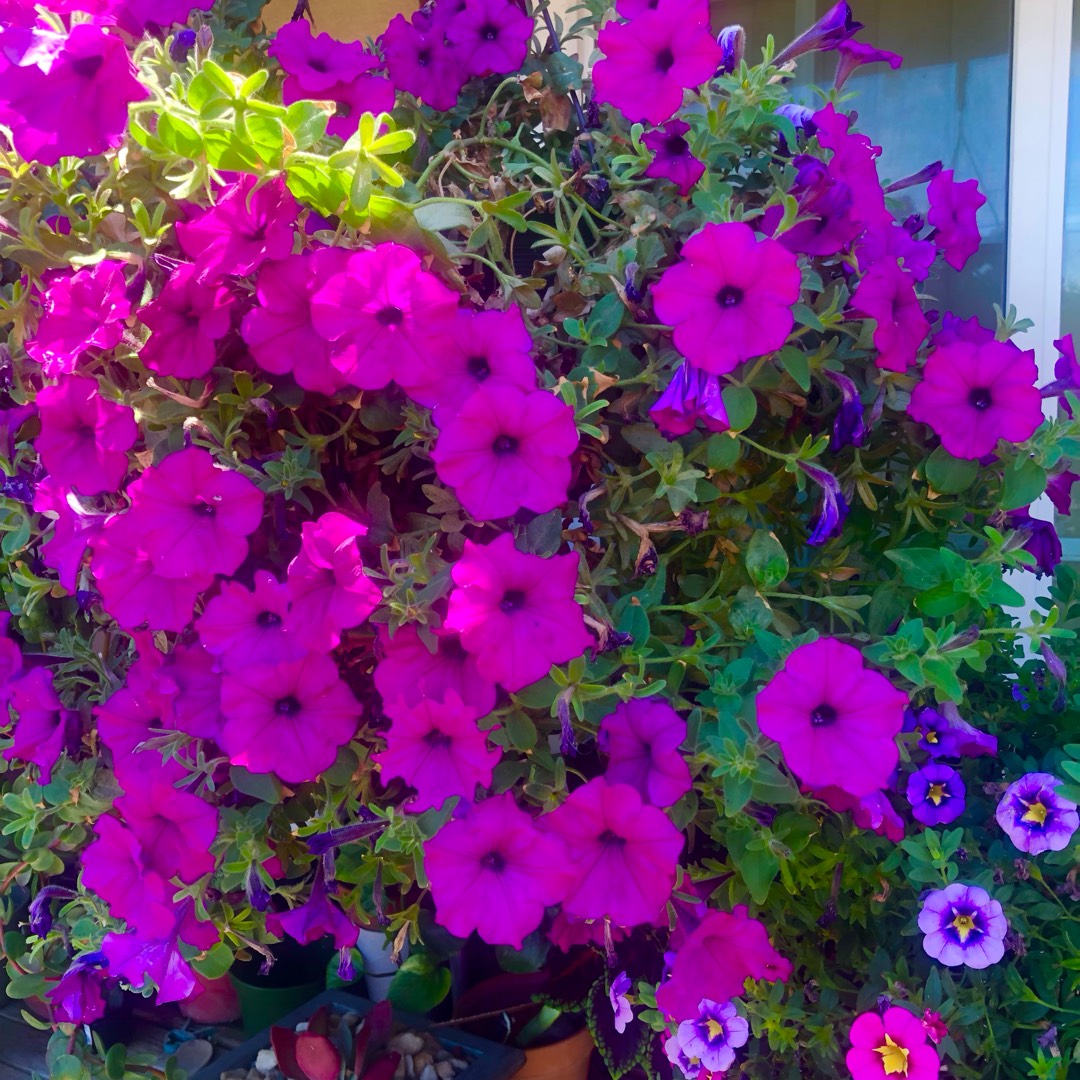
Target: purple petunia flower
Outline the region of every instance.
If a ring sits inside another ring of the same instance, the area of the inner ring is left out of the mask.
[[[741,25],[732,25],[724,28],[717,37],[717,42],[721,50],[722,58],[717,74],[729,74],[739,67],[744,58],[746,42],[746,31]]]
[[[633,1012],[626,995],[632,984],[627,974],[624,970],[612,981],[609,991],[609,999],[614,1015],[614,1026],[620,1034],[624,1032],[628,1024],[633,1018]]]
[[[957,819],[965,809],[966,788],[960,774],[950,766],[934,762],[912,773],[908,780],[906,795],[912,807],[913,817],[922,824],[929,826],[947,824]]]
[[[826,370],[825,375],[840,389],[842,398],[841,405],[834,420],[830,450],[834,452],[846,446],[862,447],[867,434],[863,408],[858,388],[850,378],[842,373]]]
[[[829,471],[802,461],[797,463],[805,474],[821,488],[821,500],[811,534],[806,543],[811,546],[821,545],[841,531],[849,510],[849,506],[840,488],[838,480]]]
[[[396,15],[379,40],[393,84],[400,89],[412,94],[434,110],[444,111],[453,109],[457,102],[458,95],[468,76],[461,51],[447,42],[441,28],[437,30],[407,21],[403,15]]]
[[[835,49],[864,27],[855,20],[850,5],[844,0],[836,4],[815,23],[784,48],[774,59],[774,65],[780,66],[792,59],[813,51],[827,51]]]
[[[978,210],[988,201],[978,189],[977,181],[973,179],[956,183],[954,170],[943,170],[929,185],[928,192],[930,207],[927,221],[937,230],[933,238],[943,253],[946,262],[956,270],[962,270],[972,256],[977,252],[981,237],[976,218]]]
[[[914,276],[901,268],[895,259],[883,259],[872,265],[859,283],[852,298],[853,314],[876,320],[877,325],[873,333],[873,343],[879,354],[875,361],[877,367],[890,371],[903,372],[915,362],[918,351],[930,329],[916,292]]]
[[[1063,558],[1063,549],[1054,522],[1031,516],[1029,507],[1021,507],[1009,513],[1006,517],[1006,524],[1026,537],[1022,547],[1036,559],[1034,567],[1024,567],[1038,577],[1052,575]]]
[[[861,66],[872,63],[885,62],[894,70],[900,69],[904,58],[898,54],[883,50],[879,50],[865,43],[847,39],[838,45],[839,60],[833,89],[840,90],[853,73]]]
[[[83,954],[75,958],[65,973],[45,995],[52,1007],[55,1020],[79,1025],[92,1023],[102,1017],[105,1011],[105,1002],[102,988],[108,977],[108,960],[102,951]]]
[[[1010,785],[998,805],[995,816],[998,823],[1018,850],[1034,855],[1047,851],[1059,851],[1067,848],[1080,825],[1080,817],[1075,803],[1057,794],[1055,789],[1063,783],[1058,777],[1047,773],[1028,773]]]
[[[524,62],[535,21],[509,0],[470,0],[446,23],[445,32],[447,40],[459,49],[466,70],[471,75],[503,74],[516,71]]]
[[[923,948],[929,956],[950,967],[965,966],[977,969],[985,968],[1000,961],[1004,953],[1004,939],[1009,927],[1001,906],[983,888],[954,883],[944,889],[931,892],[926,898],[917,922],[924,935]]]
[[[692,1064],[698,1065],[712,1072],[724,1072],[734,1064],[735,1058],[734,1050],[747,1042],[749,1037],[749,1025],[745,1018],[739,1016],[733,1004],[703,999],[700,1003],[698,1017],[684,1021],[679,1025],[676,1036],[679,1047]]]
[[[276,33],[266,52],[277,59],[287,76],[294,80],[305,96],[320,99],[326,97],[325,91],[338,84],[351,82],[370,68],[372,58],[360,41],[346,42],[338,41],[325,32],[314,36],[307,20],[299,19],[285,24]]]
[[[643,175],[655,179],[667,179],[676,185],[681,196],[685,198],[704,173],[706,165],[691,154],[689,144],[685,137],[691,126],[682,120],[670,120],[662,128],[643,135],[641,141],[655,156]]]
[[[792,161],[798,173],[789,193],[796,198],[801,220],[775,238],[792,252],[823,256],[832,255],[848,247],[862,230],[863,224],[852,216],[854,200],[852,189],[831,167],[813,156],[801,155]],[[773,235],[784,217],[784,206],[769,207],[762,218],[761,225],[764,232]]]
[[[685,360],[675,371],[669,384],[649,411],[650,417],[665,438],[672,440],[693,430],[700,420],[709,431],[720,432],[728,430],[730,426],[721,394],[719,376],[702,371]]]
[[[1058,513],[1064,516],[1070,516],[1072,508],[1072,489],[1075,483],[1080,479],[1080,475],[1070,470],[1064,470],[1049,477],[1046,492]]]

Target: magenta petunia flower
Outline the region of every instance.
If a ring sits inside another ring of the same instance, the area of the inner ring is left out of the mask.
[[[1041,394],[1035,386],[1038,374],[1033,352],[1019,353],[1007,344],[994,341],[979,345],[968,341],[957,341],[934,349],[927,360],[921,381],[914,389],[908,411],[912,419],[927,424],[939,435],[946,450],[957,458],[978,459],[993,452],[1001,439],[1014,443],[1023,442],[1031,436],[1043,421]]]
[[[882,259],[870,267],[855,289],[851,302],[853,313],[878,322],[873,334],[874,345],[879,353],[875,360],[877,367],[902,373],[914,362],[930,328],[917,297],[914,277],[903,270],[894,259]]]
[[[397,376],[409,396],[422,405],[436,408],[436,422],[441,424],[458,411],[475,390],[486,385],[511,384],[526,392],[535,390],[537,382],[536,367],[531,356],[532,338],[517,305],[504,310],[458,309],[452,331],[424,356],[424,362]]]
[[[866,43],[849,39],[839,43],[836,47],[839,56],[833,89],[840,90],[850,77],[859,67],[873,63],[887,63],[892,70],[898,70],[902,65],[904,59],[901,55],[884,50],[879,50]]]
[[[344,270],[350,253],[341,249],[323,248],[315,251],[264,264],[259,271],[255,290],[256,305],[245,315],[241,325],[241,335],[258,366],[273,374],[291,374],[303,389],[331,395],[346,386],[346,380],[333,364],[334,347],[316,332],[312,322],[311,299],[327,280]]]
[[[680,196],[685,198],[704,173],[706,165],[691,153],[689,144],[685,137],[691,126],[682,120],[672,120],[665,123],[661,129],[648,132],[642,136],[641,142],[653,155],[653,159],[644,172],[645,177],[670,180],[678,188]]]
[[[11,744],[2,754],[5,761],[19,760],[36,766],[40,771],[39,782],[45,786],[51,781],[51,771],[63,752],[69,733],[76,725],[78,715],[64,707],[53,686],[53,672],[47,668],[32,668],[4,689],[16,717]],[[3,726],[7,726],[6,709]]]
[[[907,273],[917,282],[926,281],[937,258],[938,252],[933,242],[918,239],[904,226],[897,224],[882,224],[870,228],[859,237],[855,252],[860,268],[865,271],[879,262],[898,262]]]
[[[325,91],[337,84],[351,81],[369,69],[373,58],[360,41],[346,42],[338,41],[325,32],[314,36],[308,20],[301,18],[285,24],[279,28],[266,52],[279,62],[286,75],[293,79],[307,98],[326,99]]]
[[[129,668],[125,685],[96,707],[94,713],[99,737],[118,759],[134,754],[145,740],[171,726],[172,696],[158,685],[154,672],[140,651],[140,659]]]
[[[108,932],[102,942],[102,951],[108,959],[110,975],[126,982],[134,989],[142,989],[148,981],[157,988],[156,1005],[187,1000],[199,990],[194,972],[178,947],[176,930],[159,937],[145,935],[140,932],[121,934]]]
[[[750,226],[741,223],[708,224],[687,240],[682,249],[682,261],[666,270],[652,289],[657,318],[674,328],[674,346],[696,367],[715,374],[729,373],[742,362],[782,348],[795,322],[791,309],[800,296],[801,276],[795,255],[776,241],[756,238]]]
[[[290,606],[288,586],[279,582],[270,571],[256,570],[254,576],[254,587],[251,591],[239,582],[227,582],[222,585],[219,593],[210,600],[196,625],[199,638],[207,652],[220,657],[224,669],[240,668],[252,663],[276,664],[283,661],[299,659],[307,650],[303,637],[286,633],[285,622]]]
[[[172,761],[163,765],[158,754],[141,753],[116,762],[116,779],[125,792],[113,803],[142,847],[145,867],[167,880],[177,877],[186,884],[191,884],[213,871],[216,861],[210,850],[217,837],[219,811],[204,800],[174,786],[183,775],[183,770]]]
[[[408,382],[411,370],[426,370],[430,363],[431,341],[452,334],[457,303],[456,296],[439,278],[423,269],[420,258],[410,249],[394,243],[383,243],[372,249],[355,252],[349,259],[343,272],[331,276],[312,298],[312,321],[318,335],[335,344],[334,363],[352,385],[365,389],[381,389],[401,373],[403,384]]]
[[[679,749],[687,735],[686,723],[667,702],[652,698],[641,698],[622,703],[601,721],[597,738],[599,749],[609,757],[604,776],[609,783],[629,784],[647,801],[658,807],[671,806],[692,787],[688,764]]]
[[[443,29],[423,28],[407,21],[403,15],[396,15],[379,40],[392,82],[398,88],[412,94],[434,110],[447,111],[455,107],[461,89],[467,78],[467,68],[461,51],[446,42]]]
[[[127,126],[129,103],[145,99],[150,93],[136,78],[136,70],[121,39],[93,21],[74,24],[67,35],[55,33],[39,25],[32,28],[10,27],[0,30],[0,122],[10,127],[13,144],[20,157],[46,165],[56,165],[62,156],[91,157],[120,145]]]
[[[376,627],[381,655],[374,672],[375,686],[383,700],[384,712],[395,719],[399,705],[413,706],[426,697],[442,701],[452,694],[468,705],[477,719],[487,715],[495,708],[496,690],[494,682],[479,674],[476,659],[464,650],[458,634],[441,629],[431,630],[429,637],[434,646],[430,649],[414,623],[404,623],[391,635],[384,625]]]
[[[630,120],[658,125],[669,119],[682,105],[684,90],[698,87],[713,77],[722,61],[722,52],[707,24],[684,14],[691,9],[701,10],[703,5],[692,0],[662,0],[655,10],[645,11],[626,23],[612,21],[605,24],[598,36],[597,45],[603,57],[592,70],[596,100],[617,107]]]
[[[797,647],[787,658],[782,668],[758,694],[756,702],[758,725],[763,734],[779,743],[789,768],[810,788],[834,786],[859,798],[885,787],[899,759],[895,737],[901,730],[908,697],[877,672],[865,667],[859,650],[827,636]]]
[[[336,112],[330,117],[327,127],[328,134],[347,140],[357,132],[361,115],[365,113],[376,115],[393,110],[395,102],[395,92],[393,84],[385,77],[370,73],[382,65],[382,60],[366,53],[365,71],[349,80],[335,83],[315,95],[321,100],[334,101]],[[302,87],[297,79],[291,76],[285,80],[282,90],[283,104],[288,105],[299,100],[310,99],[313,95]]]
[[[453,566],[452,577],[456,587],[451,594],[445,628],[460,633],[464,649],[475,656],[479,673],[513,693],[545,676],[553,664],[562,664],[583,654],[593,641],[585,628],[582,610],[574,598],[579,562],[577,553],[544,558],[516,550],[511,534],[504,533],[485,546],[466,540],[463,555]]]
[[[567,849],[561,840],[539,830],[532,817],[517,806],[510,792],[488,798],[469,808],[467,814],[444,825],[424,846],[425,870],[430,881],[437,922],[459,937],[468,937],[474,930],[488,943],[521,948],[524,938],[540,925],[547,907],[564,899],[571,879]]]
[[[132,528],[140,530],[145,551],[149,554],[158,573],[167,578],[206,578],[217,574],[232,575],[248,554],[248,537],[261,525],[263,514],[263,494],[242,474],[219,467],[207,450],[192,446],[171,454],[155,466],[145,470],[129,487],[132,509],[127,516]]]
[[[864,1013],[855,1020],[850,1032],[852,1047],[846,1054],[846,1064],[854,1080],[887,1080],[891,1077],[901,1076],[906,1080],[937,1080],[941,1067],[937,1053],[926,1041],[926,1032],[921,1021],[905,1009],[894,1006],[886,1010],[883,1015],[873,1012]]]
[[[863,28],[863,24],[854,20],[850,4],[845,0],[840,0],[820,17],[817,21],[799,35],[775,56],[774,63],[779,66],[809,52],[833,50]]]
[[[139,354],[144,366],[160,374],[185,379],[201,378],[210,372],[216,361],[217,341],[226,336],[231,326],[233,298],[228,290],[218,285],[200,283],[196,278],[195,268],[189,264],[182,264],[174,272],[157,297],[138,312],[138,319],[153,332]]]
[[[17,642],[9,636],[11,613],[0,613],[0,707],[9,702],[15,679],[21,674],[23,663],[22,652]]]
[[[566,503],[572,472],[571,458],[580,443],[571,407],[547,390],[524,391],[509,383],[488,383],[475,391],[441,430],[431,455],[440,481],[453,488],[460,503],[477,522],[507,517],[523,508],[543,514]]]
[[[68,592],[74,594],[78,586],[78,577],[88,546],[94,543],[106,519],[106,515],[84,513],[77,498],[68,487],[51,477],[45,477],[35,488],[33,506],[36,513],[50,515],[52,535],[39,549],[44,565],[57,572],[59,581]]]
[[[366,534],[366,528],[355,520],[337,512],[329,512],[312,522],[305,522],[301,528],[301,550],[288,566],[288,583],[290,609],[285,622],[285,630],[302,637],[309,649],[326,650],[336,647],[343,631],[358,625],[369,616],[381,600],[381,591],[374,581],[366,576],[357,545],[357,539]]]
[[[205,574],[183,578],[169,578],[159,573],[145,547],[143,529],[130,512],[110,519],[93,541],[92,569],[105,611],[125,629],[134,630],[144,625],[156,630],[181,631],[191,620],[198,595],[212,584],[212,574]]]
[[[119,27],[132,36],[138,38],[148,31],[159,33],[175,25],[188,22],[190,16],[194,10],[209,11],[214,0],[120,0],[119,4],[110,1],[110,7]]]
[[[40,363],[45,377],[55,378],[74,371],[82,354],[90,348],[109,350],[119,344],[124,331],[123,321],[131,313],[131,304],[127,296],[122,262],[104,260],[98,264],[70,273],[58,273],[48,277],[42,298],[43,308],[33,338],[26,342],[26,350],[32,359]]]
[[[331,935],[336,949],[347,949],[355,946],[359,936],[359,928],[338,905],[331,902],[322,863],[320,861],[307,900],[302,904],[286,912],[267,914],[267,926],[280,937],[288,935],[302,944],[310,944]]]
[[[730,425],[722,397],[722,390],[718,376],[700,370],[684,360],[675,371],[669,383],[649,411],[650,417],[664,437],[671,440],[693,431],[699,422],[703,422],[707,430],[717,432],[727,431]]]
[[[168,718],[170,727],[197,738],[217,739],[221,725],[221,674],[216,657],[197,643],[176,646],[153,672],[154,688],[169,700]]]
[[[294,223],[300,206],[289,192],[280,176],[261,183],[254,175],[245,175],[227,189],[215,205],[190,222],[177,222],[176,231],[180,246],[187,255],[195,260],[195,279],[200,282],[215,281],[226,275],[248,275],[267,260],[282,259],[291,253],[294,239]]]
[[[126,476],[128,465],[127,453],[135,444],[139,433],[132,408],[100,397],[96,379],[68,375],[57,384],[41,388],[36,399],[41,422],[41,430],[34,443],[42,465],[57,482],[86,496],[117,491]]]
[[[864,135],[850,131],[854,117],[839,111],[831,103],[812,115],[812,121],[817,131],[818,141],[823,148],[832,151],[829,167],[830,175],[836,180],[845,183],[851,192],[850,216],[865,230],[880,227],[891,227],[894,223],[893,215],[887,206],[877,170],[877,160],[883,150],[876,146]]]
[[[1007,788],[995,811],[996,820],[1018,850],[1034,855],[1049,851],[1062,851],[1069,847],[1075,834],[1080,827],[1080,817],[1076,803],[1056,792],[1063,782],[1052,773],[1026,773]]]
[[[524,63],[535,23],[513,0],[470,0],[446,24],[445,31],[447,40],[460,51],[461,60],[470,76],[516,72]]]
[[[793,965],[778,953],[770,943],[766,927],[758,920],[749,918],[747,906],[739,905],[731,912],[708,910],[700,923],[679,947],[671,967],[671,976],[657,990],[657,1006],[664,1014],[678,1022],[698,1017],[701,998],[717,1001],[726,1001],[743,994],[747,978],[784,982],[792,975]]]
[[[655,921],[661,915],[674,887],[684,837],[661,810],[644,803],[638,793],[628,785],[597,778],[576,789],[559,808],[542,819],[542,827],[563,839],[569,853],[573,880],[563,906],[568,915],[589,919],[610,918],[615,925],[630,927]]]
[[[276,773],[284,782],[296,784],[314,780],[334,762],[339,748],[348,743],[356,731],[363,709],[340,677],[335,662],[321,653],[308,653],[303,659],[272,665],[251,665],[224,675],[221,706],[225,719],[218,742],[232,762],[257,773]]]
[[[954,170],[944,170],[929,183],[928,194],[930,208],[926,219],[935,230],[932,238],[943,253],[946,262],[956,270],[962,270],[979,248],[981,237],[977,222],[977,212],[988,200],[978,189],[978,182],[974,179],[957,183]]]
[[[176,920],[171,900],[173,889],[161,876],[149,867],[149,856],[133,832],[114,817],[106,815],[98,818],[94,825],[95,838],[82,853],[82,885],[90,893],[104,900],[114,918],[122,919],[147,937],[153,938],[168,933]]]
[[[792,161],[798,172],[789,194],[797,198],[800,221],[775,238],[791,251],[816,256],[828,256],[846,249],[863,230],[863,225],[852,216],[854,197],[850,185],[835,175],[832,167],[815,157],[800,155]],[[773,237],[784,216],[784,206],[768,207],[761,220],[761,231]]]
[[[932,891],[925,899],[918,918],[919,929],[924,933],[923,948],[930,957],[949,967],[965,966],[975,969],[983,969],[1000,961],[1004,954],[1004,939],[1009,928],[1001,904],[980,887],[955,882],[942,889]]]
[[[371,756],[380,766],[384,778],[397,777],[416,790],[416,797],[406,804],[408,809],[418,812],[432,808],[441,808],[448,798],[459,796],[470,802],[475,798],[477,783],[486,787],[491,784],[493,770],[501,758],[501,750],[488,746],[487,733],[477,728],[475,708],[451,693],[442,701],[426,698],[407,708],[400,702],[394,710],[392,724],[386,735],[386,750]]]
[[[905,823],[883,790],[858,798],[834,786],[813,791],[813,797],[820,799],[836,812],[850,811],[855,825],[897,843],[904,839]]]

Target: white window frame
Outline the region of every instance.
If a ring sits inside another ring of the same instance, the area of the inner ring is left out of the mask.
[[[1056,356],[1053,341],[1061,336],[1063,250],[1065,211],[1069,91],[1073,28],[1073,0],[1014,0],[1008,215],[1006,301],[1036,325],[1016,340],[1022,347],[1035,350],[1041,383],[1052,380]],[[1036,598],[1047,593],[1048,582],[1024,571],[1011,575],[1011,584],[1025,596],[1024,617]],[[1055,510],[1045,496],[1033,508],[1034,516],[1053,519]],[[1080,558],[1080,541],[1072,541],[1076,549],[1065,557]],[[1049,416],[1056,412],[1056,403],[1050,399],[1045,405]]]

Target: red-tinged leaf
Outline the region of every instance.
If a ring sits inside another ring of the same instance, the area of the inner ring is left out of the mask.
[[[296,1059],[296,1047],[297,1033],[289,1028],[274,1026],[270,1030],[271,1043],[279,1068],[288,1080],[306,1080],[305,1074],[301,1069]]]
[[[370,1064],[363,1073],[358,1073],[357,1080],[392,1080],[400,1060],[400,1054],[392,1052]]]
[[[366,1062],[375,1058],[380,1052],[391,1035],[393,1023],[393,1008],[387,1000],[376,1004],[366,1015],[362,1024],[355,1034],[354,1068],[358,1077],[363,1077]]]
[[[338,1050],[326,1036],[304,1031],[296,1036],[296,1060],[301,1069],[306,1080],[339,1080],[342,1062]]]
[[[329,1036],[329,1007],[324,1004],[313,1013],[308,1022],[308,1031],[314,1034]]]

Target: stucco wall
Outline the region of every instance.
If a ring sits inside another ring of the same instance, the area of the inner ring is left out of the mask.
[[[342,40],[351,40],[380,34],[395,13],[412,13],[420,3],[397,0],[309,0],[315,19],[316,28]],[[289,19],[295,7],[296,0],[271,0],[265,10],[264,16],[269,28],[276,28]],[[577,4],[578,0],[554,0],[552,8],[567,18],[566,12]]]

